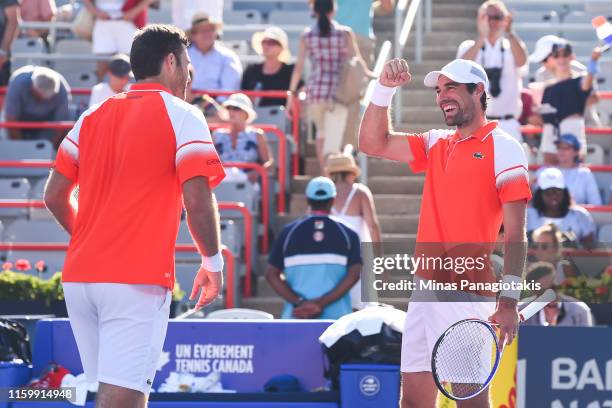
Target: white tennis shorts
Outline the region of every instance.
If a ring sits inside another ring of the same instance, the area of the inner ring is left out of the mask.
[[[165,287],[153,285],[106,283],[84,283],[64,282],[63,286],[69,318],[78,348],[85,374],[89,383],[100,382],[139,391],[148,396],[154,377],[166,334],[172,293]]]
[[[431,358],[434,347],[439,337],[453,324],[461,320],[472,318],[487,320],[495,311],[495,301],[464,302],[411,301],[408,307],[402,341],[401,362],[401,372],[407,373],[414,372],[431,372]]]

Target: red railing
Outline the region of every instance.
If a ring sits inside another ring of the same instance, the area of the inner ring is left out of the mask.
[[[245,284],[243,293],[245,297],[250,297],[252,284],[252,244],[253,246],[252,238],[253,224],[252,215],[248,208],[243,203],[237,202],[219,202],[218,205],[219,210],[230,210],[239,211],[244,218],[245,230],[245,264],[246,268],[245,277]],[[45,203],[41,200],[0,200],[0,208],[46,208]],[[57,250],[52,246],[57,244],[52,244],[48,247],[39,249]],[[196,249],[195,246],[187,246],[194,249]],[[62,248],[68,248],[64,246]]]
[[[253,126],[267,132],[269,132],[277,136],[279,143],[279,154],[278,173],[279,191],[277,204],[279,212],[285,212],[286,208],[285,196],[286,186],[286,165],[285,161],[287,150],[287,143],[285,133],[276,126],[268,125],[262,125],[258,124]],[[209,127],[211,131],[218,129],[226,129],[230,126],[223,124],[210,123]]]
[[[283,132],[275,126],[267,125],[258,125],[256,126],[266,132],[269,132],[277,136],[279,140],[279,153],[278,176],[279,185],[278,204],[279,212],[285,212],[286,208],[285,194],[286,190],[286,175],[285,160],[287,149],[287,144],[284,131]],[[59,129],[68,130],[72,128],[75,122],[68,121],[48,122],[33,122],[11,121],[9,122],[0,122],[0,128],[38,129]],[[12,163],[4,167],[30,167],[29,163],[36,166],[31,167],[45,167],[42,161],[21,161],[29,164],[17,165],[18,161],[5,161],[1,163]],[[222,124],[209,124],[210,130],[223,129],[228,128],[228,125]]]
[[[587,136],[588,134],[599,135],[612,135],[612,127],[605,127],[597,128],[588,127],[585,129]],[[538,134],[542,133],[542,129],[543,128],[529,125],[527,126],[522,126],[521,129],[522,134],[529,135],[534,134]]]
[[[592,172],[612,172],[612,165],[592,165],[587,164],[582,166],[589,168]],[[533,171],[537,170],[542,167],[543,167],[543,165],[533,164],[528,166],[529,170],[533,170]]]
[[[262,252],[267,253],[269,248],[269,213],[270,209],[269,198],[269,185],[266,171],[261,165],[254,163],[242,163],[226,162],[223,167],[236,167],[246,169],[251,169],[255,171],[260,175],[262,192],[262,223],[264,227],[262,247]],[[53,161],[43,160],[38,161],[34,160],[22,160],[18,161],[0,161],[0,168],[5,168],[9,167],[18,168],[51,168],[53,165]],[[20,208],[27,208],[30,204],[31,200],[24,200],[20,202],[19,200],[12,200]],[[44,208],[44,204],[40,207],[33,207],[38,204],[35,203],[30,205],[34,208]],[[0,200],[0,204],[4,200]]]
[[[296,150],[292,157],[292,175],[298,175],[299,158],[299,122],[301,114],[301,106],[298,98],[297,97],[293,99],[293,103],[291,107],[292,115],[292,132],[294,137]],[[281,90],[275,91],[252,91],[248,90],[232,91],[208,91],[194,90],[191,92],[195,95],[200,95],[205,94],[213,96],[228,96],[235,93],[240,92],[252,97],[261,97],[284,98],[288,96],[289,92]],[[91,88],[71,88],[71,93],[74,95],[87,95],[91,94]],[[0,108],[2,108],[7,89],[6,87],[0,87]]]
[[[228,308],[233,308],[235,304],[233,289],[235,278],[235,273],[234,254],[223,244],[220,249],[225,261],[226,290],[225,307]],[[20,251],[67,251],[68,247],[68,244],[47,243],[20,243],[0,242],[0,251],[7,251],[11,250]],[[176,246],[176,252],[197,252],[197,249],[195,245],[186,245],[180,244]]]
[[[224,167],[234,167],[244,169],[250,169],[257,172],[259,174],[261,182],[262,198],[262,222],[264,229],[263,233],[262,252],[267,254],[269,247],[269,216],[270,212],[269,195],[269,188],[268,175],[265,169],[260,164],[252,163],[228,162],[223,163]]]

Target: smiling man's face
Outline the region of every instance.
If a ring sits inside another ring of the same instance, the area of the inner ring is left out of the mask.
[[[458,83],[441,74],[438,79],[438,84],[436,87],[436,102],[444,114],[446,125],[461,127],[471,122],[475,116],[477,105],[475,99],[477,94],[469,92],[465,84]]]

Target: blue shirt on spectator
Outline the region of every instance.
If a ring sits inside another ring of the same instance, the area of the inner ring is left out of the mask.
[[[284,272],[288,286],[297,294],[307,300],[317,298],[333,290],[346,276],[350,267],[362,263],[360,243],[357,234],[343,224],[335,221],[325,215],[312,215],[295,221],[285,226],[275,242],[269,257],[269,263],[273,266]],[[337,319],[344,315],[352,312],[350,295],[348,291],[342,297],[325,307],[319,318],[324,319]],[[293,306],[286,302],[281,318],[292,318]]]
[[[369,38],[374,38],[374,32],[372,26],[372,21],[374,13],[372,0],[336,0],[337,6],[337,11],[334,18],[338,23],[349,27],[356,33]]]
[[[194,69],[194,75],[192,88],[196,90],[223,90],[232,91],[240,89],[241,78],[243,69],[240,61],[236,53],[230,49],[219,44],[215,43],[212,49],[206,53],[202,53],[194,44],[187,49]]]

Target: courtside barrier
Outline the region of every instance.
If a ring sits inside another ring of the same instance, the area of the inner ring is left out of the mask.
[[[235,279],[235,270],[234,255],[231,250],[224,245],[221,245],[221,252],[225,262],[226,287],[225,308],[231,308],[235,307],[235,302],[233,290]],[[7,251],[11,250],[22,251],[68,251],[68,244],[48,243],[41,242],[37,243],[0,242],[0,251]],[[177,252],[197,252],[197,247],[193,245],[178,244],[175,248]],[[4,202],[0,202],[0,208],[7,208],[2,204],[7,204]]]
[[[241,202],[219,202],[218,205],[219,210],[230,210],[239,211],[244,218],[245,232],[245,263],[246,267],[245,276],[245,284],[243,292],[244,297],[250,297],[251,293],[252,279],[252,251],[253,245],[252,238],[253,224],[252,215],[248,208]],[[0,200],[0,208],[46,208],[45,203],[41,200]],[[56,244],[51,244],[35,249],[40,250],[66,250],[68,245]],[[28,250],[33,250],[31,246],[36,246],[39,244],[26,244],[22,247],[17,248],[12,243],[4,243],[13,249]],[[193,246],[188,246],[184,247],[190,249],[181,249],[181,251],[192,251],[197,249]],[[177,248],[183,248],[183,246],[177,246]]]

